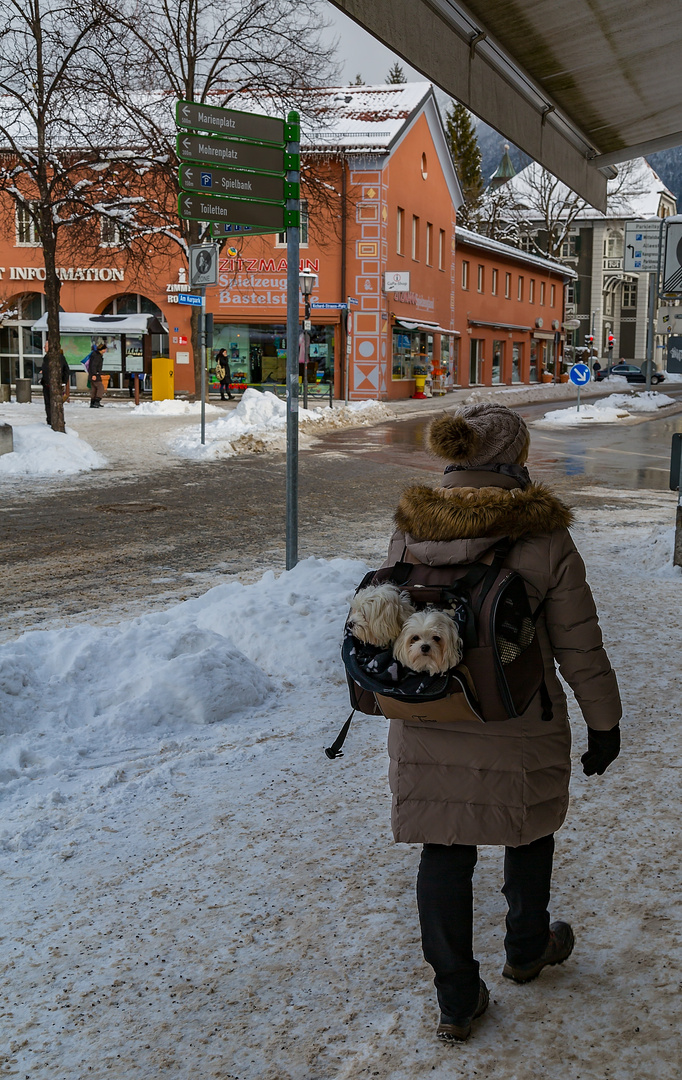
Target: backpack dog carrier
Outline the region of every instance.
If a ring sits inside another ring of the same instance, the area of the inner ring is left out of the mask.
[[[358,641],[346,624],[342,649],[353,711],[422,723],[470,721],[497,722],[521,716],[539,691],[542,699],[543,720],[551,720],[551,703],[544,681],[544,667],[535,625],[541,609],[532,612],[524,580],[518,573],[502,566],[510,545],[506,540],[496,545],[491,561],[481,561],[468,565],[429,566],[403,560],[391,566],[367,574],[356,591],[388,582],[397,586],[417,609],[429,607],[445,610],[455,620],[464,648],[461,662],[449,671],[433,675],[405,668],[394,659],[391,650]],[[325,751],[328,757],[339,757],[352,717],[352,712],[334,744]]]

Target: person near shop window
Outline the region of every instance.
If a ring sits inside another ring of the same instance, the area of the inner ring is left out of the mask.
[[[51,424],[51,398],[49,372],[48,345],[46,341],[44,360],[41,371],[41,383],[46,414],[46,420],[47,424]],[[69,391],[70,369],[65,357],[63,350],[60,349],[61,379],[62,393],[64,402],[69,399]]]
[[[232,401],[233,397],[230,391],[231,373],[229,360],[226,348],[221,348],[216,355],[215,359],[216,371],[216,375],[219,381],[221,400],[225,400],[225,392],[227,392],[228,399]]]
[[[91,393],[90,408],[97,408],[102,407],[102,401],[105,391],[102,375],[104,353],[108,350],[106,344],[101,343],[93,349],[88,358],[88,370],[91,386]]]

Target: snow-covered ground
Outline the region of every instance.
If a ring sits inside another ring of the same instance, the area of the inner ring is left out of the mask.
[[[678,404],[678,399],[657,391],[632,392],[626,393],[616,393],[591,403],[582,403],[579,410],[577,405],[572,407],[549,411],[540,419],[535,421],[535,425],[549,427],[579,426],[583,424],[604,423],[612,423],[629,419],[632,414],[653,413],[662,408]]]
[[[97,452],[85,441],[80,439],[78,433],[69,427],[65,433],[53,431],[46,423],[41,424],[26,422],[18,423],[12,418],[14,451],[0,455],[0,481],[5,477],[37,477],[70,476],[104,467],[107,463],[105,458]]]
[[[679,1076],[681,982],[679,804],[680,800],[679,649],[682,574],[670,566],[675,497],[665,493],[592,490],[595,507],[582,511],[574,534],[585,557],[624,697],[623,754],[601,779],[574,772],[569,820],[558,835],[553,915],[572,919],[578,942],[572,959],[523,988],[502,980],[504,917],[500,849],[482,849],[476,879],[476,946],[492,1002],[466,1046],[445,1047],[433,1037],[437,1015],[430,973],[421,956],[414,893],[418,849],[391,843],[383,719],[356,716],[342,759],[331,762],[323,754],[350,710],[338,651],[341,628],[352,590],[366,569],[360,561],[308,559],[290,572],[244,585],[235,579],[185,603],[114,626],[91,625],[29,633],[0,647],[0,716],[2,720],[0,863],[3,893],[0,1063],[2,1075],[41,1080],[196,1078],[234,1080],[464,1079],[671,1080]],[[585,728],[573,702],[576,762],[585,745]]]
[[[206,460],[213,460],[241,453],[282,450],[286,448],[287,405],[285,401],[268,391],[262,393],[249,387],[244,393],[236,409],[207,425],[205,431],[205,444],[201,444],[199,431],[196,426],[189,427],[173,436],[170,441],[171,449],[180,456]],[[392,413],[384,404],[374,401],[361,401],[349,404],[305,409],[299,405],[299,429],[303,435],[317,434],[337,428],[368,423],[376,423],[392,418]]]

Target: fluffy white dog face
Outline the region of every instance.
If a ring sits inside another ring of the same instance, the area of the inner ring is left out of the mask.
[[[393,655],[403,666],[416,671],[426,671],[432,675],[445,672],[459,663],[462,657],[463,644],[453,620],[443,612],[431,608],[413,614],[405,621],[393,647]]]
[[[399,635],[406,618],[415,610],[406,593],[402,593],[394,584],[383,584],[378,586],[370,586],[359,591],[352,600],[348,624],[353,635],[361,641],[378,646],[389,647]]]

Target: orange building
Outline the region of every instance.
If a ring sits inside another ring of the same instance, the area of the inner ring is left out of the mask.
[[[564,331],[564,285],[576,278],[575,272],[553,260],[532,255],[458,227],[456,253],[455,324],[461,335],[456,380],[460,386],[531,383],[554,377],[563,353]]]

